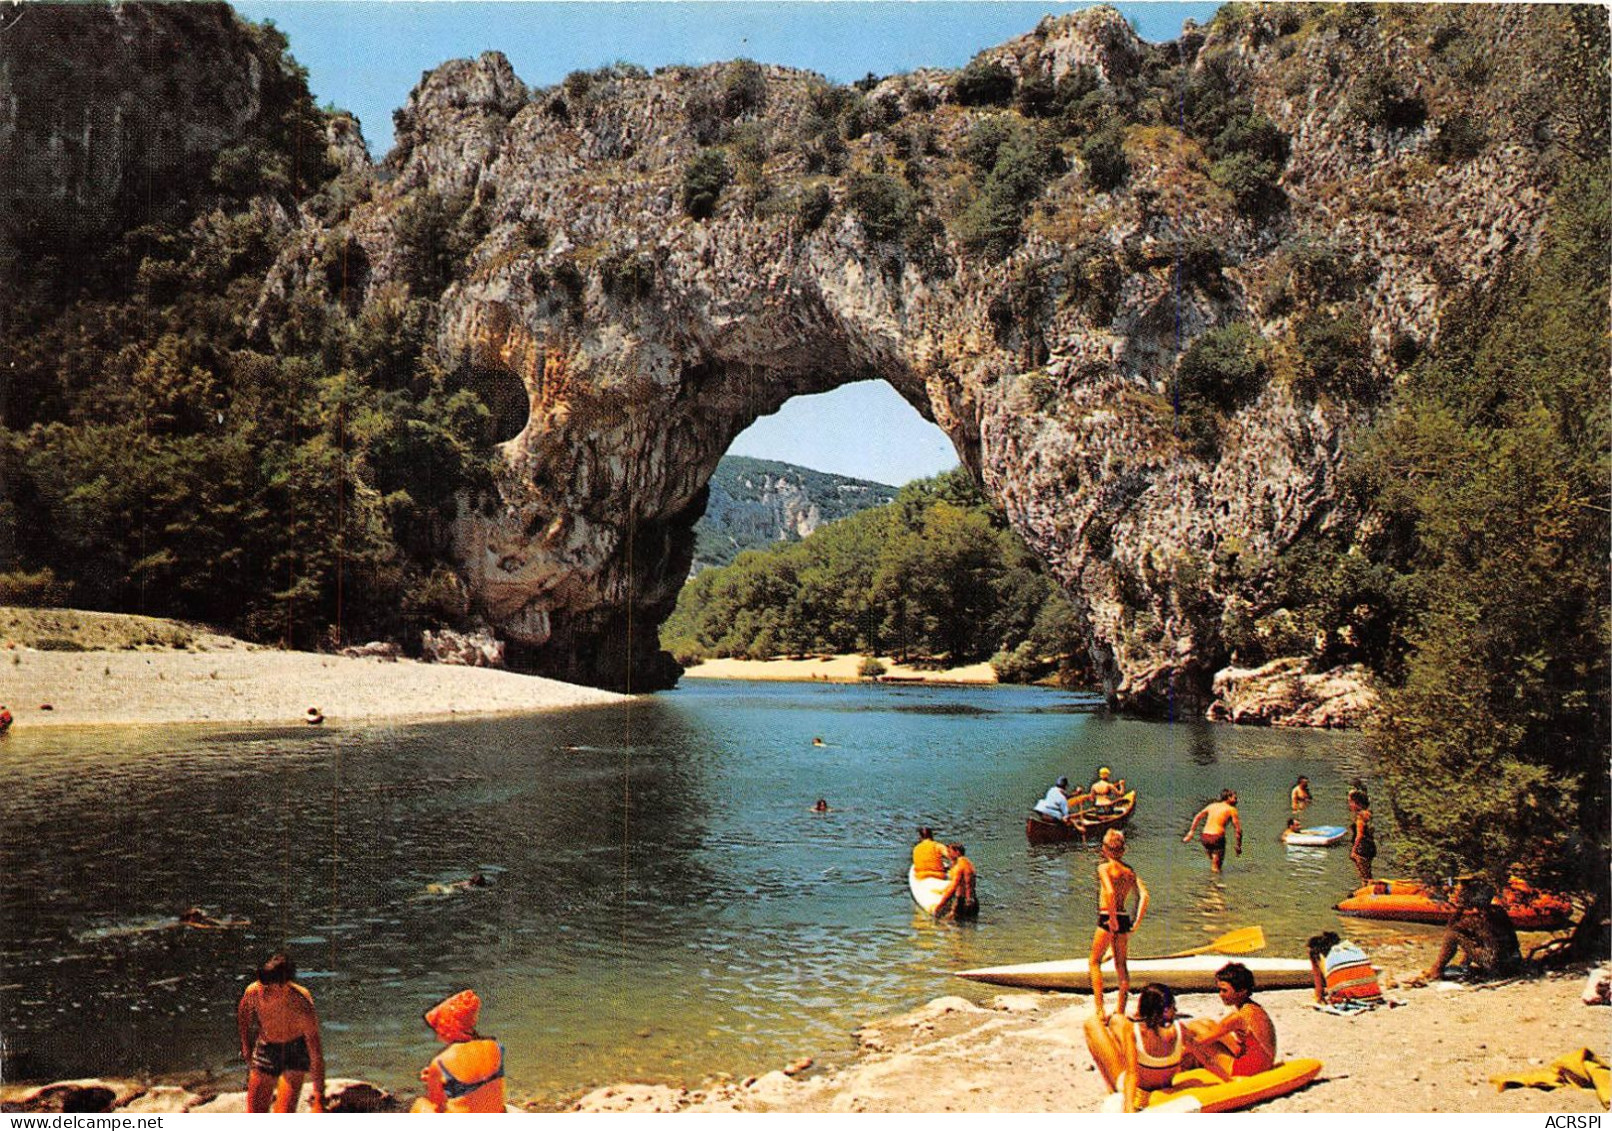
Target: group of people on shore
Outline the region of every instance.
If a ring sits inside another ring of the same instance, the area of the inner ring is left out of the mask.
[[[295,964],[285,954],[275,954],[260,966],[257,979],[246,988],[236,1008],[242,1056],[249,1066],[247,1108],[250,1113],[295,1111],[305,1080],[311,1078],[310,1110],[317,1113],[326,1111],[325,1066],[319,1022],[310,991],[296,982]],[[483,1113],[504,1111],[504,1049],[497,1040],[478,1034],[477,1027],[482,1002],[473,989],[449,996],[424,1014],[424,1020],[445,1048],[419,1073],[427,1094],[410,1109],[417,1113]]]
[[[931,827],[923,826],[917,830],[918,839],[912,851],[912,870],[917,879],[944,879],[946,883],[935,912],[935,917],[959,920],[978,918],[977,871],[972,861],[967,858],[965,845],[958,843],[944,844],[936,840]]]

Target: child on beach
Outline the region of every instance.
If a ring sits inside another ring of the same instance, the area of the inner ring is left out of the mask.
[[[1134,870],[1124,863],[1125,837],[1121,830],[1111,829],[1104,836],[1102,844],[1103,862],[1097,868],[1099,890],[1097,924],[1090,953],[1089,970],[1096,1018],[1105,1017],[1104,996],[1101,964],[1111,947],[1114,953],[1117,981],[1116,1012],[1123,1015],[1129,990],[1128,951],[1129,936],[1140,924],[1149,904],[1148,890]],[[1125,909],[1133,891],[1138,897],[1134,919]]]

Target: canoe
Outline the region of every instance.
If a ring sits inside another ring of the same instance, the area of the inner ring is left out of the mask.
[[[1340,913],[1360,918],[1445,925],[1455,912],[1453,905],[1437,896],[1424,885],[1413,880],[1373,881],[1357,889],[1352,895],[1335,906]],[[1534,889],[1521,880],[1513,879],[1507,889],[1494,901],[1504,908],[1514,927],[1520,930],[1555,930],[1567,925],[1571,916],[1571,903],[1563,897]]]
[[[1050,844],[1083,841],[1093,832],[1123,825],[1133,814],[1136,803],[1136,792],[1133,790],[1125,794],[1113,807],[1113,812],[1098,816],[1090,806],[1073,813],[1074,820],[1067,823],[1032,815],[1026,819],[1026,839],[1032,844]]]
[[[1313,1081],[1322,1069],[1322,1062],[1314,1059],[1297,1059],[1278,1064],[1266,1072],[1222,1081],[1204,1069],[1192,1069],[1177,1074],[1168,1088],[1147,1093],[1143,1112],[1166,1114],[1201,1112],[1209,1113],[1235,1111],[1297,1090]]]
[[[1148,982],[1161,982],[1177,992],[1212,992],[1215,988],[1215,972],[1230,961],[1239,961],[1253,973],[1257,989],[1307,988],[1313,985],[1309,960],[1204,954],[1175,958],[1130,958],[1128,966],[1133,993]],[[958,972],[954,975],[968,980],[1024,988],[1085,992],[1090,991],[1088,958],[1077,958],[1044,962],[972,969]],[[1105,987],[1116,985],[1112,960],[1102,966]]]
[[[1348,835],[1348,828],[1341,826],[1319,826],[1303,829],[1284,835],[1285,844],[1297,846],[1331,846],[1340,842]]]
[[[939,908],[948,882],[946,878],[918,878],[913,867],[909,867],[908,879],[910,892],[915,903],[927,914],[934,915]]]
[[[1084,808],[1074,815],[1077,822],[1086,833],[1122,825],[1128,821],[1133,814],[1136,803],[1136,791],[1132,790],[1126,793],[1110,807],[1109,812],[1104,812],[1095,807]]]

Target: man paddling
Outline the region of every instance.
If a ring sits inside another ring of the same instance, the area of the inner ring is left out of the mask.
[[[1223,789],[1219,801],[1211,802],[1195,815],[1187,833],[1182,839],[1184,843],[1190,842],[1200,822],[1203,822],[1202,844],[1211,862],[1213,873],[1221,873],[1225,853],[1226,827],[1228,823],[1234,827],[1236,839],[1235,846],[1236,855],[1241,856],[1243,832],[1236,807],[1238,795],[1233,790]]]
[[[1065,776],[1060,776],[1042,799],[1037,802],[1033,807],[1036,814],[1046,820],[1066,823],[1070,816],[1068,801],[1070,789],[1069,779]]]

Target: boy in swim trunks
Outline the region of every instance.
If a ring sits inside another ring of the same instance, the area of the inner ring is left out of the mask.
[[[1095,1014],[1100,1019],[1105,1016],[1101,963],[1111,947],[1114,954],[1117,979],[1116,1011],[1123,1016],[1129,989],[1128,954],[1129,936],[1140,924],[1149,904],[1148,891],[1136,872],[1124,863],[1125,837],[1119,829],[1111,829],[1104,835],[1102,846],[1104,861],[1097,868],[1099,891],[1097,922],[1090,953],[1089,968]],[[1138,897],[1134,918],[1124,910],[1133,891]]]
[[[1242,963],[1229,962],[1216,972],[1217,990],[1223,1004],[1231,1011],[1218,1022],[1196,1021],[1187,1025],[1196,1042],[1206,1047],[1195,1051],[1200,1062],[1213,1071],[1235,1077],[1253,1076],[1273,1068],[1277,1058],[1277,1037],[1273,1022],[1265,1009],[1251,1000],[1255,987],[1254,975]]]
[[[277,953],[261,966],[258,979],[246,988],[238,1005],[237,1016],[243,1058],[249,1063],[247,1110],[252,1113],[295,1111],[305,1075],[311,1073],[313,1085],[309,1108],[314,1112],[324,1112],[325,1071],[318,1021],[309,991],[292,981],[296,972],[289,957]]]
[[[1202,843],[1214,873],[1221,873],[1225,854],[1226,826],[1229,822],[1235,829],[1236,840],[1235,849],[1237,855],[1241,856],[1243,833],[1236,807],[1238,795],[1232,790],[1223,788],[1219,800],[1206,806],[1196,814],[1187,833],[1183,838],[1183,843],[1189,842],[1200,821],[1204,823]]]

